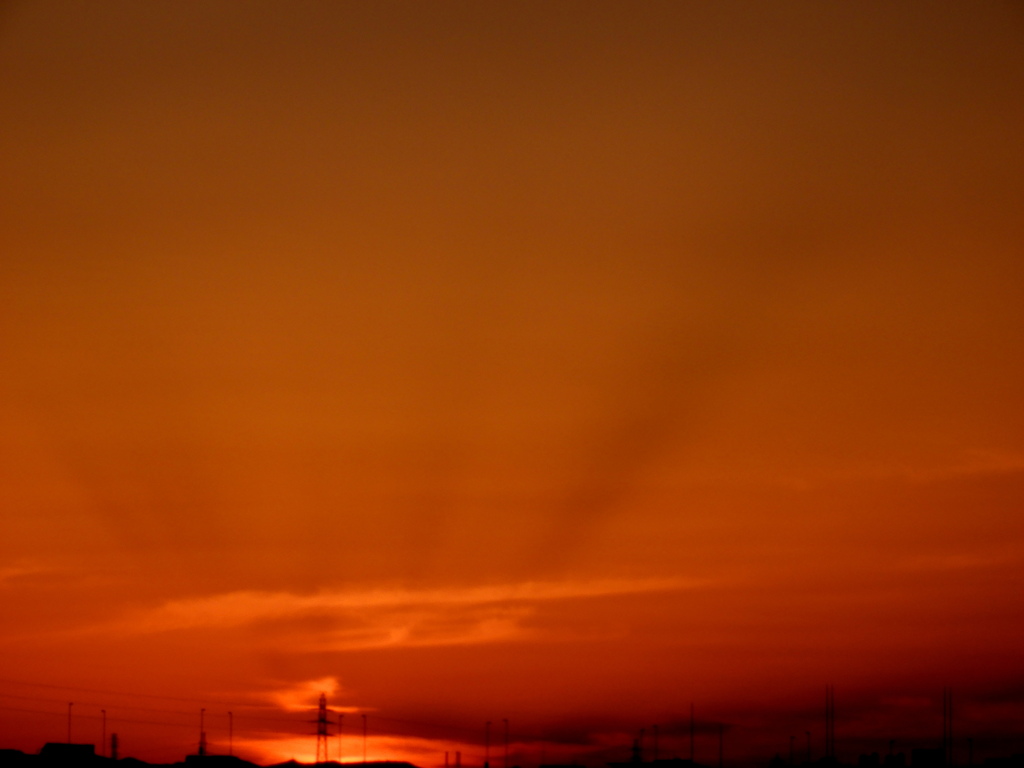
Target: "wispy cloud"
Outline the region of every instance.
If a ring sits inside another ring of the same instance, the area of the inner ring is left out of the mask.
[[[703,581],[675,579],[643,579],[572,582],[538,582],[429,590],[385,589],[326,591],[303,595],[286,592],[238,591],[191,599],[170,601],[152,610],[120,621],[116,629],[144,633],[156,633],[187,630],[227,630],[255,625],[303,635],[303,645],[321,650],[397,646],[471,644],[524,639],[532,633],[523,623],[541,603],[692,589],[705,585]],[[310,631],[310,621],[316,621],[316,631]]]
[[[907,471],[906,473],[913,481],[926,482],[956,477],[968,477],[990,475],[1015,474],[1024,471],[1024,454],[971,449],[964,451],[958,458],[947,465],[925,470]]]
[[[329,676],[319,679],[303,681],[284,689],[276,691],[272,694],[271,698],[275,704],[287,711],[309,711],[311,702],[316,701],[321,694],[332,697],[338,692],[340,685],[336,677]]]
[[[9,583],[22,578],[39,574],[44,573],[52,572],[54,569],[35,564],[17,564],[3,567],[0,567],[0,587],[8,585]]]
[[[894,570],[913,572],[950,572],[992,568],[1016,563],[1020,561],[1021,557],[1017,551],[1009,551],[1004,548],[998,551],[983,554],[979,553],[959,552],[920,555],[899,560],[894,565]]]

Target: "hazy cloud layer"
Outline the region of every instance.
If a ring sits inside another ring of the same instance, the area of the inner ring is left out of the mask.
[[[111,627],[95,628],[91,631],[144,633],[189,630],[211,631],[250,626],[274,633],[293,633],[306,639],[294,639],[293,651],[466,644],[529,639],[533,633],[523,625],[538,603],[566,601],[697,589],[708,586],[704,581],[676,579],[643,579],[567,583],[527,583],[437,590],[379,589],[299,595],[287,593],[238,592],[193,599],[171,601],[155,609],[132,616]]]

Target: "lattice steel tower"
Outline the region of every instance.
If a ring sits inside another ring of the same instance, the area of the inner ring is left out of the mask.
[[[319,698],[318,715],[316,722],[317,728],[316,762],[320,763],[328,761],[328,726],[332,723],[328,718],[326,695],[322,693]]]

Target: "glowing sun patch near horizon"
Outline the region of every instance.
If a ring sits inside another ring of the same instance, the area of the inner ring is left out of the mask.
[[[464,763],[475,761],[465,759],[480,749],[478,745],[405,736],[369,736],[366,741],[365,762],[407,762],[425,768],[444,765],[445,752],[449,753],[453,765],[455,752],[462,752]],[[245,759],[254,760],[259,764],[270,765],[295,760],[302,763],[316,763],[316,736],[311,736],[236,740],[236,753]],[[344,734],[340,743],[341,755],[340,762],[346,764],[359,764],[364,762],[363,742],[361,734]],[[339,740],[335,733],[328,737],[328,762],[339,762]]]

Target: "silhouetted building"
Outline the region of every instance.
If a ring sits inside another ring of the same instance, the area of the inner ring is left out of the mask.
[[[914,748],[911,752],[911,764],[913,768],[942,768],[946,765],[945,756],[945,749],[941,747],[936,748]]]
[[[255,768],[256,764],[242,759],[236,756],[228,755],[193,754],[186,756],[185,761],[186,766],[195,766],[200,765],[206,768]]]
[[[987,758],[984,762],[984,768],[1024,768],[1024,754],[1017,754],[1006,757],[993,757]]]
[[[637,758],[638,753],[636,745],[633,752],[634,757],[628,762],[612,762],[605,764],[610,768],[704,768],[700,764],[690,760],[676,757],[659,759],[650,761],[644,761]]]
[[[11,749],[0,749],[0,765],[4,768],[19,768],[30,764],[34,760],[29,756],[19,750]]]
[[[49,766],[76,766],[95,762],[97,758],[94,745],[90,744],[57,743],[51,742],[44,745],[40,751],[39,757],[42,762]]]
[[[884,768],[906,768],[906,755],[902,752],[886,755],[884,759]]]

